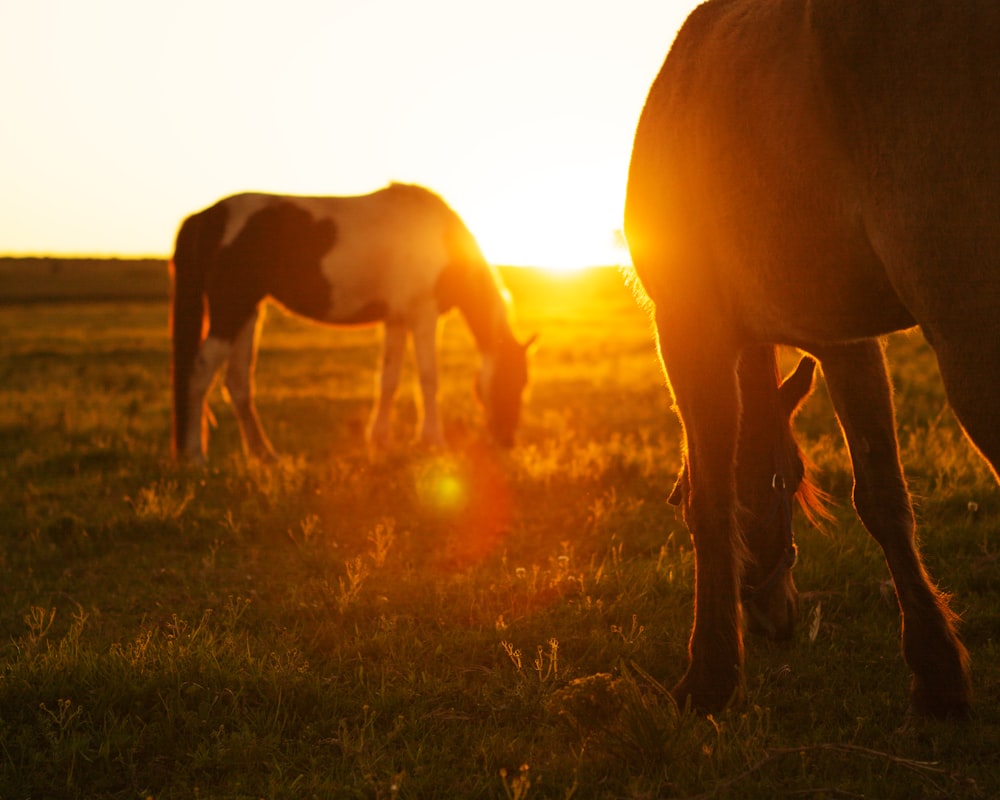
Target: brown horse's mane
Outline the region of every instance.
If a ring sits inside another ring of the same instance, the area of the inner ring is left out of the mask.
[[[795,497],[810,525],[815,528],[822,530],[824,522],[829,522],[835,519],[831,510],[834,503],[829,493],[820,488],[814,479],[817,469],[815,464],[799,447],[799,455],[804,467],[804,475],[795,493]]]

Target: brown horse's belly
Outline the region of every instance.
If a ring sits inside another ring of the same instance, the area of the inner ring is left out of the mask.
[[[781,343],[805,347],[810,344],[828,344],[875,337],[912,327],[918,323],[895,296],[885,298],[883,303],[875,295],[846,299],[834,298],[813,309],[794,325],[785,324],[776,336],[764,337]]]
[[[881,265],[870,253],[840,251],[835,258],[812,257],[807,275],[783,263],[782,257],[767,265],[742,265],[744,278],[733,283],[732,307],[740,309],[748,338],[761,342],[804,346],[809,343],[826,344],[880,336],[917,325],[916,320],[895,291]],[[790,263],[802,264],[804,256],[797,252]]]

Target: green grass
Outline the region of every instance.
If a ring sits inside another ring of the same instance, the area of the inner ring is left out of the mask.
[[[265,328],[258,378],[260,416],[286,462],[267,470],[242,458],[236,422],[217,388],[210,399],[217,418],[207,469],[177,466],[169,458],[169,364],[165,270],[128,262],[61,265],[72,292],[54,284],[48,262],[0,262],[0,574],[0,798],[555,798],[994,797],[1000,786],[1000,585],[997,490],[947,411],[930,352],[916,334],[891,340],[903,449],[918,505],[925,556],[934,575],[954,596],[975,671],[977,714],[965,725],[906,718],[907,673],[898,653],[899,621],[883,560],[849,509],[849,468],[827,397],[821,388],[798,419],[803,444],[836,503],[834,521],[817,531],[798,521],[802,630],[790,646],[747,640],[747,704],[709,719],[678,711],[663,692],[685,669],[693,574],[689,538],[665,500],[677,469],[679,432],[651,342],[648,321],[612,270],[555,278],[528,271],[506,271],[522,332],[541,332],[519,447],[501,456],[485,447],[471,385],[477,357],[460,319],[449,317],[443,335],[441,403],[452,452],[436,457],[408,448],[417,420],[410,364],[395,421],[398,445],[384,461],[370,463],[363,444],[380,338],[375,330],[333,331],[303,324],[272,310]]]

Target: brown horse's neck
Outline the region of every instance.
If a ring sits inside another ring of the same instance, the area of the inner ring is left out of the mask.
[[[764,444],[764,440],[773,442],[774,436],[788,419],[783,418],[779,393],[780,381],[775,346],[750,346],[742,353],[739,366],[739,378],[743,423],[741,427],[741,437],[747,437],[746,445],[754,447]]]
[[[789,451],[789,417],[783,409],[780,394],[780,378],[774,346],[752,346],[743,351],[739,366],[739,379],[742,409],[738,450],[737,487],[741,502],[751,507],[758,504],[763,496],[770,494],[773,478],[776,474],[791,484],[792,478]]]
[[[826,495],[809,480],[807,462],[796,442],[792,428],[792,421],[800,406],[812,391],[816,362],[808,356],[803,357],[794,371],[782,380],[777,364],[775,346],[754,346],[743,351],[739,367],[739,377],[742,410],[736,469],[738,497],[745,507],[756,508],[778,483],[785,484],[790,494],[796,498],[811,522],[830,517],[826,509]]]

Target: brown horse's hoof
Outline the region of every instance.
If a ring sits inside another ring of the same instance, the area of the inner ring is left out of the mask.
[[[683,710],[689,707],[699,713],[705,714],[721,712],[728,707],[741,704],[744,698],[742,684],[730,680],[722,680],[715,682],[696,677],[689,671],[670,692],[679,709]]]
[[[948,691],[932,691],[919,680],[914,679],[911,688],[911,708],[913,712],[921,716],[939,719],[964,720],[970,717],[972,705],[971,690],[967,685],[961,686],[956,690]]]

